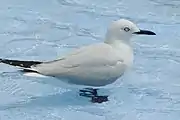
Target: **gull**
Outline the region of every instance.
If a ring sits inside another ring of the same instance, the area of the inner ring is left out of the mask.
[[[101,96],[97,94],[97,89],[93,89],[92,87],[99,87],[108,85],[113,83],[125,73],[133,64],[133,58],[134,60],[133,52],[133,48],[131,44],[131,38],[136,35],[157,35],[153,32],[148,30],[142,30],[137,27],[137,25],[130,21],[125,19],[118,19],[120,20],[113,21],[109,26],[106,33],[104,42],[97,43],[86,46],[84,46],[74,50],[58,59],[49,61],[30,61],[18,60],[4,59],[0,59],[0,62],[10,65],[20,67],[23,73],[28,74],[34,73],[46,76],[54,77],[64,82],[74,85],[88,86],[89,88],[83,89],[85,90],[80,90],[80,96],[90,97],[92,101],[97,102],[103,102],[108,100],[106,96]]]

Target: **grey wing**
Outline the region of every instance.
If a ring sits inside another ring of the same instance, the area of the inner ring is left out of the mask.
[[[86,73],[86,77],[88,73],[91,74],[91,73],[104,74],[105,72],[109,73],[110,68],[118,68],[117,65],[118,63],[119,65],[122,64],[123,66],[123,60],[117,56],[116,55],[113,50],[109,45],[103,44],[95,44],[97,45],[92,45],[85,47],[81,48],[66,56],[60,59],[54,61],[48,62],[43,63],[33,67],[33,69],[34,69],[38,72],[45,75],[60,76],[70,76],[68,75],[77,76],[81,74],[81,75]]]

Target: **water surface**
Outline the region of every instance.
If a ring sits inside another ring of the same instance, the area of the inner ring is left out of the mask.
[[[14,0],[2,0],[0,6],[0,37],[1,41],[0,46],[0,57],[28,60],[52,60],[76,48],[77,47],[102,41],[107,27],[112,20],[116,20],[121,18],[125,18],[136,22],[140,28],[148,29],[156,32],[157,36],[154,37],[144,36],[132,38],[135,51],[135,62],[133,68],[117,82],[107,87],[106,89],[110,95],[110,101],[102,104],[92,104],[85,99],[78,97],[75,91],[66,88],[62,86],[54,86],[37,82],[42,78],[31,78],[23,76],[13,67],[1,64],[0,71],[0,120],[77,120],[81,119],[98,120],[177,120],[180,116],[180,76],[179,72],[180,66],[180,32],[180,1],[176,0],[138,0],[134,1],[130,0],[70,0]]]

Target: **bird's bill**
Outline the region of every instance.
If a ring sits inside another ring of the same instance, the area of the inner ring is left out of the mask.
[[[134,34],[137,34],[142,35],[140,34],[145,35],[156,35],[154,32],[146,30],[141,30],[137,32],[134,32]]]

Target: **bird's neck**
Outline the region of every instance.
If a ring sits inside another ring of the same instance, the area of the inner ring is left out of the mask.
[[[127,49],[132,48],[131,43],[131,41],[129,40],[110,40],[106,39],[105,42],[107,44],[111,45],[112,47],[121,49],[122,48],[127,47]]]

